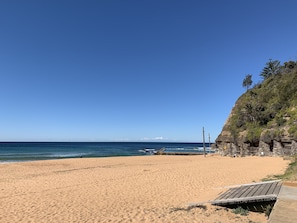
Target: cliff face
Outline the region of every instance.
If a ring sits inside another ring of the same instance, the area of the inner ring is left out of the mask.
[[[236,104],[227,119],[227,120],[221,132],[217,138],[215,142],[215,146],[219,151],[220,155],[232,155],[236,154],[240,156],[253,155],[266,155],[273,156],[292,155],[297,154],[297,140],[289,133],[290,125],[284,125],[280,127],[269,127],[263,128],[261,133],[257,144],[252,144],[248,139],[248,130],[244,130],[240,131],[238,137],[234,138],[230,129],[232,117],[236,108]],[[281,135],[274,135],[275,132],[281,132]],[[289,120],[290,117],[285,117]],[[296,120],[294,125],[297,125]]]
[[[231,111],[219,135],[216,140],[215,146],[222,155],[275,155],[290,155],[297,154],[297,66],[293,66],[292,69],[280,69],[280,72],[265,79],[262,83],[258,84],[239,97]]]

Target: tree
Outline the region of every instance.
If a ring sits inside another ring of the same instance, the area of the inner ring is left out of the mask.
[[[252,75],[251,74],[247,74],[245,77],[245,79],[243,81],[242,86],[247,88],[246,89],[248,92],[249,87],[251,86],[253,82],[252,79]]]
[[[281,70],[282,73],[288,73],[295,69],[296,71],[297,65],[297,60],[296,62],[294,61],[287,61],[289,62],[285,62],[284,65]]]
[[[267,62],[265,67],[263,69],[260,75],[261,76],[265,79],[264,80],[271,76],[279,73],[280,71],[281,66],[280,65],[280,61],[276,60],[272,61],[274,60],[270,59],[269,62]]]
[[[293,69],[297,66],[297,62],[293,61],[289,61],[284,63],[284,67],[291,70],[292,69]]]

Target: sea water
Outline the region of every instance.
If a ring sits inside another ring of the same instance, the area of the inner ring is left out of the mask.
[[[201,143],[172,143],[150,142],[0,142],[0,163],[13,162],[18,162],[39,160],[58,159],[88,157],[102,157],[125,156],[135,156],[148,155],[147,151],[158,150],[162,148],[165,148],[169,150],[186,150],[184,151],[201,149],[204,145]]]

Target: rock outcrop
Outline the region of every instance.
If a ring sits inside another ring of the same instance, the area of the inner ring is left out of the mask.
[[[234,111],[234,108],[233,108],[221,132],[217,138],[214,146],[218,150],[221,155],[228,155],[233,156],[235,154],[241,156],[251,155],[255,155],[276,156],[288,156],[297,154],[297,141],[291,137],[287,130],[290,126],[284,126],[281,128],[277,128],[277,130],[272,128],[263,129],[259,139],[258,145],[252,145],[247,139],[247,131],[242,131],[235,140],[230,130],[230,121]],[[270,132],[274,132],[278,131],[282,132],[282,135],[271,139],[269,141],[265,140],[265,133]]]
[[[223,127],[221,132],[217,138],[213,147],[218,150],[221,155],[233,155],[235,154],[240,156],[253,155],[284,156],[297,154],[297,66],[291,70],[285,69],[281,72],[266,79],[262,83],[258,84],[239,97],[231,111]]]

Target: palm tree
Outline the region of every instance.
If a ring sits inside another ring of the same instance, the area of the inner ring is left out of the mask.
[[[271,76],[279,73],[280,69],[280,61],[276,60],[272,61],[272,59],[270,59],[269,62],[267,62],[265,67],[263,69],[260,75],[261,76],[265,79],[264,80]]]

